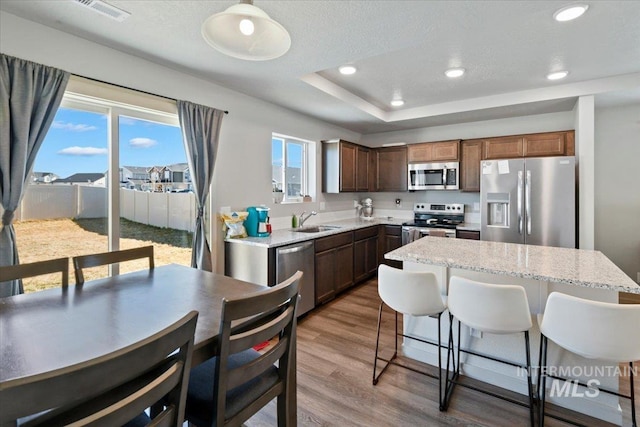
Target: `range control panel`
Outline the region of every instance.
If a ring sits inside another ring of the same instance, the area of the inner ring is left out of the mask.
[[[425,203],[414,203],[414,213],[456,214],[464,214],[464,204],[447,204]]]

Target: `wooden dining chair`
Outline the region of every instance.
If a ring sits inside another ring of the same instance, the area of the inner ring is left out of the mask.
[[[295,370],[292,341],[295,337],[296,318],[295,311],[302,272],[298,271],[291,277],[280,284],[249,296],[223,300],[222,315],[217,355],[194,368],[190,375],[185,416],[186,420],[197,427],[212,426],[240,425],[276,397],[278,425],[284,425],[291,414],[287,399],[287,394],[296,392],[288,389],[289,378]],[[261,354],[252,347],[276,336],[280,337],[276,345]]]
[[[198,313],[193,311],[166,328],[129,346],[105,355],[67,367],[25,378],[18,378],[0,383],[0,426],[13,425],[16,419],[20,419],[20,426],[42,426],[53,427],[71,424],[81,426],[119,426],[136,427],[150,424],[156,426],[183,426],[187,381],[192,359],[194,335]],[[157,404],[160,400],[164,403],[153,420],[144,413],[145,409]]]
[[[129,261],[137,259],[148,258],[149,262],[149,269],[154,269],[154,250],[152,245],[137,248],[86,255],[73,257],[74,272],[77,286],[83,284],[85,280],[84,278],[83,269]]]
[[[61,273],[61,285],[64,289],[68,287],[69,275],[69,258],[58,258],[56,259],[48,260],[22,264],[0,267],[0,283],[21,279],[55,273]]]

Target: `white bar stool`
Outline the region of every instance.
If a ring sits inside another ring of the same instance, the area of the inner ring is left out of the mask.
[[[549,339],[564,349],[588,359],[596,359],[616,363],[629,363],[631,392],[629,396],[603,389],[599,391],[631,399],[633,427],[637,426],[635,404],[633,362],[640,360],[640,304],[620,304],[592,301],[556,292],[552,292],[548,297],[544,314],[538,317],[542,334],[540,349],[540,368],[538,372],[539,425],[544,426],[544,408],[546,392],[546,372],[543,376],[542,371],[547,369],[547,351]]]
[[[460,277],[452,276],[449,283],[448,306],[450,317],[449,350],[454,357],[453,338],[453,321],[454,317],[458,320],[457,359],[453,357],[453,371],[450,378],[449,371],[449,352],[447,358],[447,369],[444,405],[446,411],[456,384],[469,388],[518,404],[523,404],[513,399],[490,392],[458,381],[460,370],[460,351],[527,370],[527,379],[529,400],[530,422],[534,426],[534,398],[531,374],[531,365],[529,335],[529,330],[532,325],[530,310],[525,290],[522,286],[512,285],[500,285],[483,283]],[[525,340],[526,366],[469,350],[461,350],[460,345],[460,334],[461,324],[485,333],[502,334],[523,333]]]
[[[435,274],[428,272],[411,272],[381,264],[378,270],[378,292],[381,299],[378,320],[375,356],[373,367],[373,385],[376,385],[380,377],[391,363],[431,377],[438,379],[439,389],[439,409],[443,410],[442,366],[441,359],[441,336],[440,327],[442,314],[446,309]],[[437,346],[438,350],[438,377],[395,362],[398,351],[398,336]],[[398,313],[416,316],[426,316],[437,318],[438,324],[438,343],[431,341],[407,335],[398,332]],[[393,356],[389,359],[384,359],[378,356],[382,310],[385,304],[395,311],[395,346]],[[378,359],[386,362],[379,374],[376,375]]]

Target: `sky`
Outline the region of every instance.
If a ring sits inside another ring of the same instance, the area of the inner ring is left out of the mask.
[[[103,114],[64,108],[60,108],[35,160],[33,172],[51,172],[62,178],[66,178],[76,173],[105,173],[108,168],[107,143],[107,117]],[[187,162],[180,128],[163,124],[120,116],[119,123],[120,142],[119,146],[120,166],[160,166]]]

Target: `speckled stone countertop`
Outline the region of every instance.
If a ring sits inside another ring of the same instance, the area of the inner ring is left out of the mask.
[[[616,291],[640,294],[640,287],[603,254],[597,251],[507,243],[433,237],[424,237],[384,255],[386,259],[419,263],[532,279]]]
[[[225,242],[236,244],[243,244],[268,248],[272,248],[315,239],[358,229],[382,224],[387,225],[400,225],[408,220],[404,218],[377,217],[370,220],[365,220],[357,218],[346,219],[330,221],[324,221],[320,224],[306,224],[305,227],[318,226],[317,225],[339,227],[334,229],[320,232],[310,233],[297,232],[290,229],[274,230],[270,237],[249,237],[237,239],[226,239]]]

